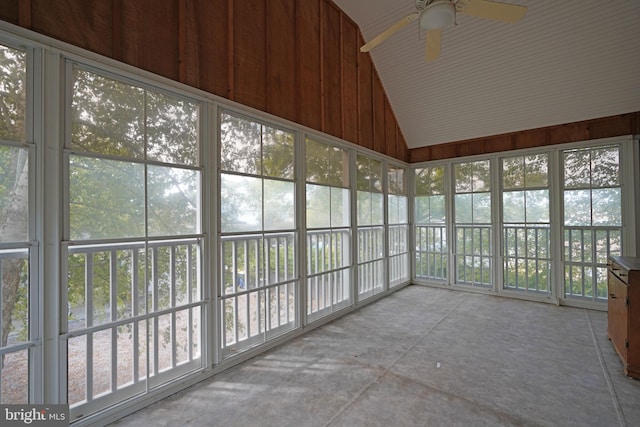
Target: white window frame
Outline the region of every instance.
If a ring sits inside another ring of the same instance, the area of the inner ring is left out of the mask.
[[[415,183],[415,169],[443,165],[450,170],[446,173],[445,190],[447,201],[447,234],[450,243],[455,236],[453,232],[455,223],[452,216],[453,196],[453,164],[483,160],[489,160],[492,166],[491,183],[493,249],[492,284],[488,289],[469,289],[465,286],[456,286],[456,288],[531,300],[601,310],[606,309],[606,305],[598,301],[594,302],[570,299],[564,297],[563,238],[563,217],[562,150],[578,148],[588,148],[620,144],[621,150],[622,223],[623,256],[635,256],[640,245],[640,238],[635,231],[640,228],[640,220],[635,213],[640,211],[640,197],[635,195],[640,189],[640,168],[638,138],[629,135],[563,144],[452,159],[445,161],[424,162],[411,165],[411,180]],[[502,180],[501,159],[507,157],[532,155],[548,152],[549,162],[550,221],[552,239],[550,247],[551,255],[551,295],[537,295],[533,293],[521,293],[503,288],[502,270],[504,264],[502,234],[503,225],[502,216],[502,196],[499,190]],[[449,275],[445,283],[416,276],[415,261],[411,270],[414,283],[432,286],[454,286],[455,281],[452,272],[455,267],[453,244],[449,243]],[[415,244],[416,237],[415,208],[410,213],[413,226],[412,238]]]
[[[0,44],[9,48],[24,52],[25,56],[25,127],[24,142],[14,141],[3,141],[1,145],[28,151],[28,201],[27,240],[23,242],[0,243],[0,249],[19,252],[26,251],[29,268],[29,308],[27,313],[29,320],[28,338],[24,342],[6,347],[0,351],[0,355],[27,351],[28,365],[27,395],[28,403],[41,403],[45,401],[44,390],[43,365],[45,361],[44,336],[44,329],[47,324],[43,312],[45,295],[44,278],[42,264],[43,245],[41,232],[43,217],[38,207],[43,196],[43,181],[39,172],[43,164],[42,153],[43,136],[42,113],[35,105],[43,99],[43,87],[41,83],[43,76],[43,67],[42,50],[36,45],[26,44],[20,40],[3,33],[0,37]]]

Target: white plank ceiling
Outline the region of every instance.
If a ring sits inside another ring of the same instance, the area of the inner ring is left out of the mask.
[[[510,24],[458,15],[457,25],[443,31],[441,57],[430,63],[424,62],[424,34],[419,34],[417,21],[404,28],[370,52],[409,148],[414,148],[632,112],[640,110],[640,0],[510,0],[507,2],[528,6],[527,14],[518,24]],[[367,41],[415,10],[415,0],[333,0],[356,23]]]

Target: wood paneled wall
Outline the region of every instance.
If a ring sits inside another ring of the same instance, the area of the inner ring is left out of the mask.
[[[427,161],[506,151],[603,138],[634,134],[640,134],[640,112],[625,114],[535,129],[461,141],[418,148],[409,150],[409,161],[413,163]]]
[[[405,161],[408,155],[406,143],[369,55],[358,52],[363,40],[357,25],[330,0],[3,0],[0,4],[0,19],[226,98],[295,122]]]

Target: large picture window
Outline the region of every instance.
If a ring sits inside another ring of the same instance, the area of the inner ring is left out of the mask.
[[[306,151],[306,231],[307,315],[307,319],[311,321],[332,313],[351,304],[351,225],[349,157],[349,151],[333,145],[307,138],[305,143]]]
[[[409,231],[408,220],[408,201],[406,185],[406,168],[390,165],[387,167],[388,187],[388,200],[387,204],[388,220],[388,244],[389,286],[392,287],[399,285],[405,282],[409,279],[409,252],[408,235]]]
[[[187,373],[202,368],[202,321],[204,302],[202,283],[201,171],[199,149],[200,103],[109,77],[77,66],[71,66],[70,128],[65,146],[67,181],[66,195],[65,288],[68,309],[65,340],[67,344],[68,396],[72,418],[94,412],[114,403],[148,391]]]
[[[415,275],[419,278],[440,281],[446,281],[448,277],[448,260],[447,227],[445,183],[445,165],[420,168],[415,169],[415,238],[416,242],[415,249]]]
[[[454,218],[455,226],[454,230],[455,238],[455,283],[478,287],[488,287],[492,286],[493,244],[492,232],[491,175],[491,164],[489,160],[472,161],[454,164],[454,208],[455,214]]]
[[[549,183],[548,174],[548,154],[508,157],[501,160],[502,176],[503,262],[504,260],[503,288],[511,290],[551,294],[550,215]]]
[[[220,111],[220,251],[221,257],[219,299],[220,317],[220,345],[223,358],[231,356],[294,329],[299,323],[297,309],[299,277],[296,255],[297,247],[295,149],[293,132],[267,125],[228,111]]]
[[[39,337],[37,304],[38,286],[33,278],[37,277],[37,245],[34,240],[30,198],[34,190],[30,170],[34,157],[34,143],[28,140],[27,103],[27,52],[0,44],[0,336],[0,404],[25,404],[33,401],[33,391],[30,386],[33,382],[35,351]]]
[[[608,255],[622,255],[622,199],[620,153],[620,145],[608,146],[563,151],[563,174],[564,218],[563,222],[564,252],[564,289],[566,297],[603,301],[607,299],[607,273],[606,267]]]
[[[359,154],[356,158],[357,217],[358,273],[358,297],[362,300],[382,292],[386,289],[384,274],[384,259],[385,255],[384,242],[384,213],[382,185],[383,170],[381,161],[364,155]]]

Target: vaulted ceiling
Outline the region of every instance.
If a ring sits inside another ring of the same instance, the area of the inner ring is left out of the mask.
[[[632,112],[640,110],[640,0],[508,0],[514,4],[525,5],[528,9],[524,19],[515,25],[457,14],[457,26],[443,30],[440,59],[427,63],[424,59],[425,41],[416,21],[401,30],[370,52],[409,148],[414,148]],[[415,0],[333,0],[337,5],[357,23],[366,42],[415,10]]]

